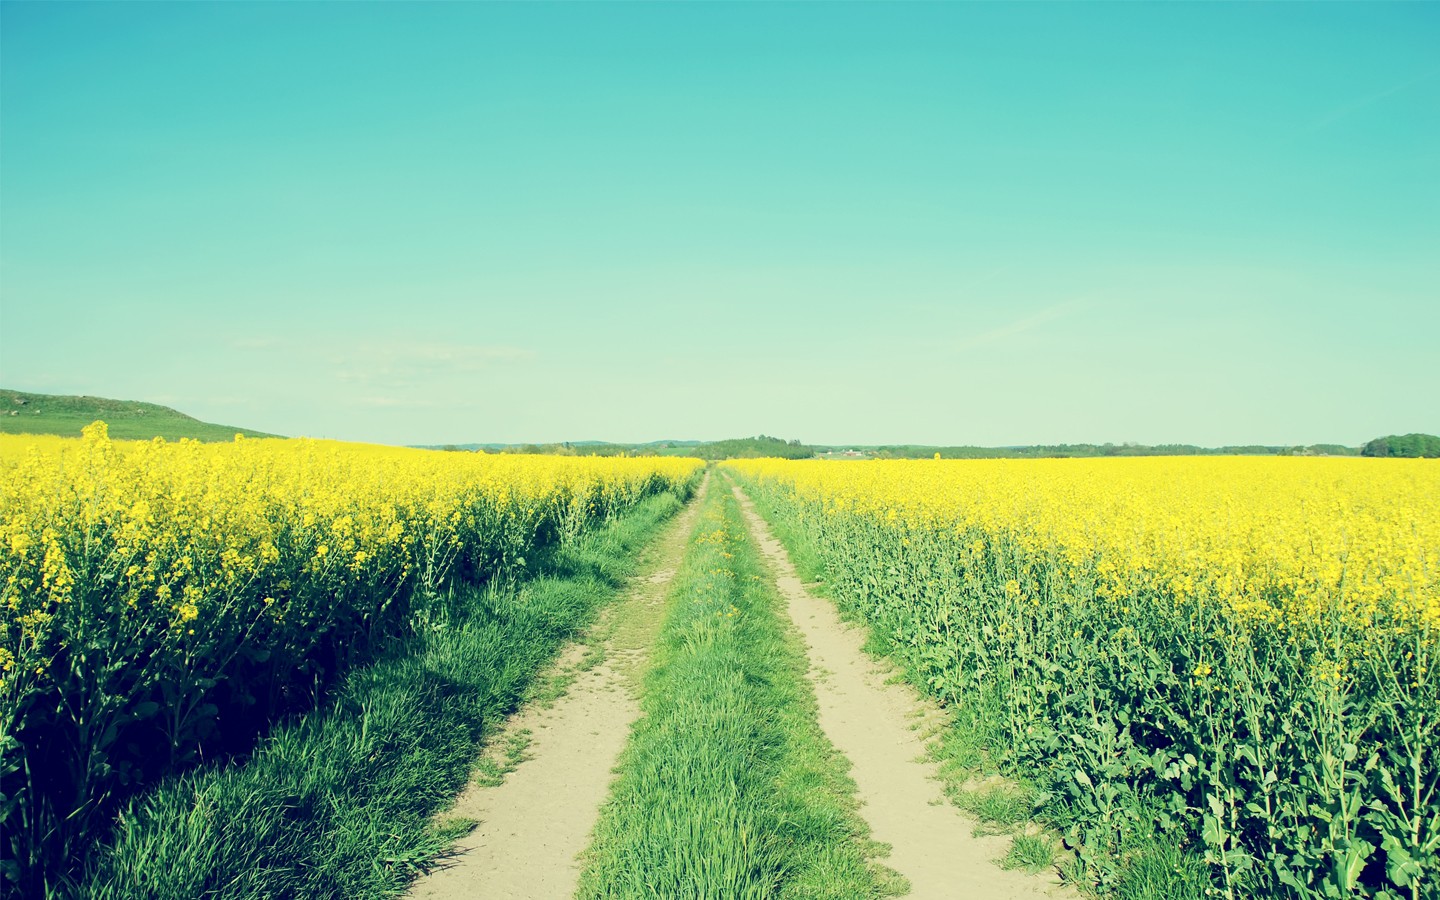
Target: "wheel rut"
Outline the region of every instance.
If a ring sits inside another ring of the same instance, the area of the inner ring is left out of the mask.
[[[569,685],[554,702],[533,702],[508,719],[502,730],[487,741],[487,753],[508,745],[524,745],[523,756],[497,786],[470,783],[448,815],[476,820],[480,824],[458,843],[452,855],[413,884],[408,896],[420,900],[456,900],[475,897],[544,900],[573,897],[580,874],[579,854],[587,847],[601,807],[609,792],[615,763],[639,714],[638,681],[662,618],[667,587],[677,571],[709,478],[696,497],[648,550],[643,573],[634,579],[622,599],[608,607],[592,634],[600,636],[598,657],[583,641],[568,648],[544,677],[550,684]]]
[[[996,863],[1009,850],[1007,837],[975,835],[976,824],[946,801],[934,764],[928,761],[921,725],[940,720],[941,712],[907,685],[893,681],[893,670],[863,652],[864,630],[844,623],[832,603],[810,594],[804,587],[786,551],[742,491],[735,487],[746,521],[776,575],[777,587],[807,647],[811,680],[817,697],[820,725],[832,744],[852,762],[851,773],[862,804],[860,813],[870,826],[873,839],[892,845],[885,864],[909,880],[915,900],[1023,900],[1040,897],[1078,899],[1079,894],[1052,875],[1034,875],[999,868]]]

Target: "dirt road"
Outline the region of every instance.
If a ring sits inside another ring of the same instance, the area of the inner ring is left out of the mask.
[[[586,666],[590,648],[581,643],[566,652],[548,678],[572,681],[566,693],[551,704],[535,703],[513,716],[502,733],[489,742],[490,747],[505,746],[508,737],[529,736],[524,759],[497,787],[471,785],[460,797],[451,813],[480,821],[478,828],[460,842],[456,855],[413,885],[409,897],[448,900],[477,897],[537,900],[572,897],[581,871],[576,857],[587,847],[601,806],[609,792],[613,768],[638,714],[638,677],[660,625],[667,588],[678,567],[699,506],[697,498],[667,529],[647,554],[643,571],[622,599],[609,609],[596,631],[602,656],[599,665]]]
[[[914,900],[1021,900],[1029,897],[1078,898],[1078,894],[1054,877],[1001,869],[994,863],[1008,851],[1009,838],[973,835],[975,824],[947,802],[917,726],[940,712],[908,685],[887,681],[893,673],[863,652],[864,630],[845,624],[831,602],[811,595],[803,586],[785,550],[742,492],[735,488],[748,524],[777,577],[778,589],[808,647],[810,675],[817,696],[820,725],[833,745],[853,763],[852,773],[862,804],[860,813],[870,826],[873,838],[893,846],[884,863],[909,879]]]

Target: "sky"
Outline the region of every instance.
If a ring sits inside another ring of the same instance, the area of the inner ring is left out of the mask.
[[[206,420],[278,433],[401,444],[505,441],[715,439],[764,433],[816,443],[1028,444],[1032,443],[1359,444],[1373,437],[1440,427],[1440,3],[36,3],[0,2],[0,386],[164,403]]]

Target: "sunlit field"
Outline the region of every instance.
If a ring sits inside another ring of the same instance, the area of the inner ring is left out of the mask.
[[[245,740],[275,716],[308,706],[352,662],[365,660],[373,647],[443,613],[451,587],[518,575],[541,547],[566,544],[657,492],[683,490],[701,466],[697,460],[486,456],[302,440],[238,440],[224,444],[111,441],[99,422],[80,439],[0,435],[0,732],[3,736],[3,830],[8,857],[27,869],[65,856],[68,839],[96,826],[113,797]]]
[[[1039,798],[1099,882],[1139,834],[1172,833],[1204,853],[1216,888],[1231,896],[1435,896],[1440,837],[1439,684],[1433,671],[1440,631],[1440,465],[1428,460],[1253,458],[839,463],[731,461],[764,505],[823,558],[831,591],[886,636],[933,695],[990,725],[993,753],[1032,782]]]

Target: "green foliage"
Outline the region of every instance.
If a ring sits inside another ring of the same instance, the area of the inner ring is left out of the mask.
[[[1044,835],[1021,834],[1016,836],[1006,857],[1002,862],[1002,867],[1023,869],[1032,873],[1036,873],[1053,868],[1058,854],[1057,849],[1052,841]]]
[[[1183,897],[1363,898],[1420,900],[1440,896],[1440,689],[1433,632],[1388,645],[1393,653],[1357,654],[1343,675],[1334,668],[1330,648],[1350,640],[1338,619],[1268,629],[1245,629],[1208,604],[1196,604],[1181,616],[1162,592],[1134,594],[1118,602],[1098,601],[1083,584],[1057,581],[1043,556],[994,534],[903,533],[861,516],[832,515],[772,485],[746,485],[762,508],[824,565],[827,590],[845,607],[867,619],[917,685],[951,707],[962,730],[955,755],[973,763],[986,756],[1042,791],[1041,814],[1062,831],[1078,862],[1071,872],[1107,895],[1138,898]]]
[[[519,517],[513,498],[474,491],[447,505],[391,494],[387,518],[371,533],[391,540],[357,540],[365,503],[381,504],[371,492],[340,494],[348,505],[329,509],[336,531],[312,514],[309,524],[288,502],[298,492],[314,497],[336,486],[306,475],[310,465],[294,466],[293,488],[262,498],[288,465],[316,458],[285,456],[281,464],[247,468],[249,448],[304,451],[293,442],[246,442],[220,450],[227,461],[210,480],[191,479],[197,467],[159,464],[168,449],[147,444],[119,453],[98,428],[69,455],[4,483],[45,488],[32,496],[7,492],[6,553],[0,560],[8,614],[1,622],[3,680],[0,684],[0,868],[7,890],[42,895],[86,849],[126,796],[203,760],[247,752],[273,722],[313,708],[346,670],[372,660],[399,639],[455,614],[449,588],[517,577],[532,563],[669,485],[651,474],[624,491],[618,480],[605,492],[566,491],[557,477],[548,505],[530,504]],[[228,509],[245,511],[226,519],[226,496],[210,489],[201,504],[166,503],[207,481],[238,489]],[[143,506],[154,529],[143,530],[114,512]],[[423,467],[411,475],[421,486],[439,482],[441,470]],[[57,570],[66,574],[63,598],[43,590]],[[188,464],[205,448],[168,444]],[[31,518],[14,498],[39,498]],[[341,457],[323,456],[327,472],[342,470]],[[22,537],[48,548],[25,556]],[[160,574],[148,583],[139,577],[147,565]],[[267,557],[275,565],[241,570]],[[476,477],[463,472],[458,483],[468,487]],[[426,453],[400,452],[429,463]],[[400,470],[383,473],[393,485]]]
[[[706,443],[694,448],[687,454],[708,460],[717,460],[739,458],[766,458],[805,459],[814,456],[814,448],[795,440],[788,440],[759,434],[759,437],[730,439]]]
[[[276,436],[252,430],[203,422],[170,408],[148,403],[83,396],[37,394],[0,389],[0,433],[55,434],[70,437],[79,437],[83,428],[98,420],[106,421],[112,439],[147,440],[159,436],[171,441],[185,438],[215,442],[232,441],[237,433],[254,438]]]
[[[599,456],[603,457],[620,456],[653,456],[658,455],[653,449],[646,447],[631,447],[626,445],[598,442],[583,442],[579,443],[559,442],[560,443],[506,445],[496,448],[495,452],[541,455],[574,456]]]
[[[871,457],[883,459],[928,459],[938,453],[943,459],[1036,458],[1079,458],[1147,456],[1294,455],[1352,456],[1357,454],[1357,449],[1335,444],[1321,444],[1304,446],[1234,445],[1210,448],[1186,444],[1145,445],[1129,443],[1107,444],[1070,444],[999,447],[960,446],[888,445],[862,449]]]
[[[1362,449],[1361,455],[1369,457],[1436,458],[1440,458],[1440,436],[1420,433],[1413,433],[1401,436],[1393,435],[1374,439],[1366,443]]]
[[[1115,885],[1115,900],[1203,900],[1213,892],[1203,860],[1186,852],[1168,835],[1154,834],[1135,837],[1125,849],[1124,866]]]
[[[209,766],[176,778],[128,803],[78,887],[53,892],[102,900],[224,898],[380,898],[401,895],[408,880],[434,862],[466,827],[465,822],[436,826],[430,818],[464,785],[475,756],[475,742],[492,732],[496,721],[514,708],[541,667],[618,592],[641,549],[681,504],[669,493],[644,501],[630,514],[537,563],[538,576],[517,589],[460,590],[445,613],[371,666],[353,671],[323,707],[277,729],[242,763]]]
[[[670,607],[645,686],[643,711],[619,766],[620,775],[600,821],[579,896],[587,899],[677,897],[741,900],[745,898],[861,898],[893,895],[898,887],[893,876],[867,863],[867,846],[843,759],[827,744],[816,722],[815,700],[805,680],[805,654],[776,613],[777,598],[727,485],[711,492],[670,596]]]
[[[844,446],[813,445],[762,435],[755,437],[706,442],[688,441],[664,441],[641,444],[618,444],[592,441],[539,444],[479,444],[445,445],[436,449],[576,456],[650,455],[684,456],[712,460],[755,458],[809,459],[817,455],[852,450],[867,459],[928,459],[938,454],[944,459],[1037,458],[1088,458],[1103,457],[1248,455],[1263,456],[1355,456],[1361,449],[1332,443],[1307,445],[1228,445],[1214,448],[1185,444],[1144,445],[1131,443],[1033,445],[1001,447],[912,445]],[[1369,453],[1365,455],[1422,455],[1411,453]]]
[[[540,444],[478,445],[449,446],[443,449],[461,449],[472,447],[490,452],[578,456],[594,455],[599,456],[654,456],[658,455],[691,457],[709,460],[770,457],[792,459],[811,458],[815,449],[796,440],[786,441],[782,439],[761,435],[756,437],[707,442],[684,441],[678,442],[665,441],[633,445],[590,441]]]
[[[945,711],[946,721],[928,743],[927,754],[938,766],[938,779],[951,803],[980,821],[977,834],[1011,834],[1012,847],[1001,867],[1024,868],[1034,871],[1058,867],[1064,875],[1072,866],[1058,862],[1061,855],[1053,830],[1045,829],[1036,817],[1051,795],[1035,786],[1025,773],[1012,771],[1004,778],[989,749],[1004,746],[1003,710],[991,709],[979,702],[962,706],[951,704]],[[808,591],[837,602],[844,619],[864,627],[867,622],[854,605],[838,601],[825,576],[826,566],[818,545],[807,539],[801,524],[777,515],[764,496],[758,496],[759,504],[803,579],[809,582]],[[895,641],[905,635],[866,627],[866,652],[906,666],[906,657]],[[912,668],[905,670],[906,678],[916,685],[925,677]],[[1190,894],[1175,894],[1175,900],[1190,900]]]

